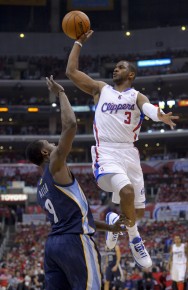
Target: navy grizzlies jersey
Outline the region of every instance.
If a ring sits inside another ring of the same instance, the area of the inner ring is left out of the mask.
[[[49,170],[49,164],[45,169],[43,176],[39,180],[37,191],[37,199],[40,206],[46,211],[52,226],[52,231],[49,235],[65,233],[78,234],[93,234],[95,231],[95,225],[91,211],[85,196],[76,179],[73,176],[73,183],[66,185],[62,185],[55,183],[51,174]]]

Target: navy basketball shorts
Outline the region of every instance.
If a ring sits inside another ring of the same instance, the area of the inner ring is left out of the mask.
[[[95,243],[89,235],[69,234],[63,234],[59,235],[49,236],[46,242],[45,249],[44,269],[45,269],[45,290],[95,290],[101,290],[101,267],[100,269],[101,258]]]

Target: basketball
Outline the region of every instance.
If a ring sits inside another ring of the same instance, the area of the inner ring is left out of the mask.
[[[71,11],[65,15],[62,21],[62,28],[64,33],[69,37],[73,39],[77,39],[83,34],[90,30],[90,21],[87,15],[84,13],[80,11]]]

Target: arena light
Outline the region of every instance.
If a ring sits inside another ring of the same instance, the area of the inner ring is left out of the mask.
[[[131,32],[130,31],[126,31],[125,34],[128,38],[129,37],[131,36]]]
[[[74,112],[90,112],[90,107],[88,106],[72,106]]]
[[[10,110],[6,107],[0,107],[0,112],[8,112]]]
[[[186,26],[181,26],[181,30],[184,31],[186,31]]]
[[[168,100],[167,103],[168,107],[171,108],[174,106],[175,106],[175,100]]]
[[[27,112],[32,112],[32,113],[40,111],[39,110],[39,108],[35,107],[31,107],[27,109],[29,111]]]
[[[165,102],[163,101],[159,101],[159,105],[160,109],[164,109],[165,107]]]
[[[137,66],[140,67],[149,67],[154,66],[152,67],[157,66],[162,66],[171,64],[171,62],[172,62],[170,58],[166,58],[162,59],[155,59],[145,60],[141,60],[137,61]]]
[[[179,100],[178,102],[178,106],[181,107],[187,107],[188,105],[188,100]]]

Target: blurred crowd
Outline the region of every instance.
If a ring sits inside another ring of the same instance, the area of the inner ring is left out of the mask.
[[[41,57],[35,56],[31,57],[27,56],[3,56],[0,57],[0,79],[17,79],[34,80],[38,80],[42,78],[47,75],[53,74],[56,79],[62,79],[66,78],[64,71],[67,63],[67,58],[70,50],[66,48],[67,52],[65,58],[51,57],[45,56]],[[155,53],[151,54],[132,54],[116,55],[94,56],[88,55],[84,55],[80,57],[80,68],[88,73],[93,73],[100,72],[100,77],[111,77],[111,72],[109,76],[109,72],[104,70],[104,65],[108,63],[115,63],[122,59],[134,62],[141,59],[143,60],[148,59],[165,58],[169,58],[173,59],[178,58],[184,58],[188,57],[188,50],[171,50],[169,49],[164,51],[159,51]],[[138,75],[143,76],[159,74],[164,74],[183,73],[188,71],[188,62],[185,62],[180,68],[178,67],[165,66],[162,68],[158,67],[157,69],[151,68],[144,68],[138,70]]]
[[[153,201],[158,202],[175,202],[188,201],[187,191],[188,187],[188,172],[184,171],[175,171],[165,166],[162,170],[154,172],[148,173],[144,173],[145,186],[148,196],[153,192]],[[77,178],[87,197],[90,203],[94,205],[101,204],[108,204],[110,197],[110,193],[106,193],[102,192],[100,188],[96,184],[94,177],[92,173],[87,173],[83,174],[76,174]],[[6,193],[11,186],[12,181],[24,181],[25,185],[36,189],[36,185],[40,177],[40,173],[30,173],[26,172],[21,174],[17,172],[12,176],[0,176],[1,180],[0,193]]]
[[[188,172],[178,171],[180,172],[175,172],[168,168],[169,167],[164,167],[162,171],[157,172],[149,174],[145,174],[144,179],[145,177],[145,185],[146,189],[152,188],[154,193],[155,193],[155,202],[175,202],[188,201],[188,197],[187,193],[188,187]]]
[[[38,136],[47,135],[59,135],[61,132],[61,128],[57,125],[56,129],[54,130],[53,128],[53,134],[48,124],[47,121],[43,120],[42,119],[40,127],[36,124],[37,122],[37,118],[35,122],[31,122],[31,120],[29,120],[25,122],[24,123],[20,121],[20,117],[21,116],[17,117],[14,116],[14,120],[11,122],[7,122],[1,123],[0,132],[1,135],[19,135],[23,136],[28,135],[40,135]],[[77,135],[82,135],[86,134],[93,135],[92,122],[89,116],[88,117],[83,115],[84,116],[78,116],[78,119],[82,121],[80,124],[78,121]],[[142,127],[141,132],[154,132],[163,130],[163,132],[170,131],[169,126],[160,123],[156,125],[157,124],[148,124],[144,123]],[[187,129],[188,124],[188,120],[183,120],[185,121],[178,124],[177,123],[176,129]],[[50,114],[50,110],[49,108],[49,112]]]
[[[33,224],[29,226],[27,225],[18,224],[16,232],[11,242],[10,249],[3,258],[1,262],[0,273],[0,289],[16,290],[29,289],[36,290],[40,290],[44,289],[44,275],[43,264],[44,244],[49,228],[49,224],[36,226]]]

